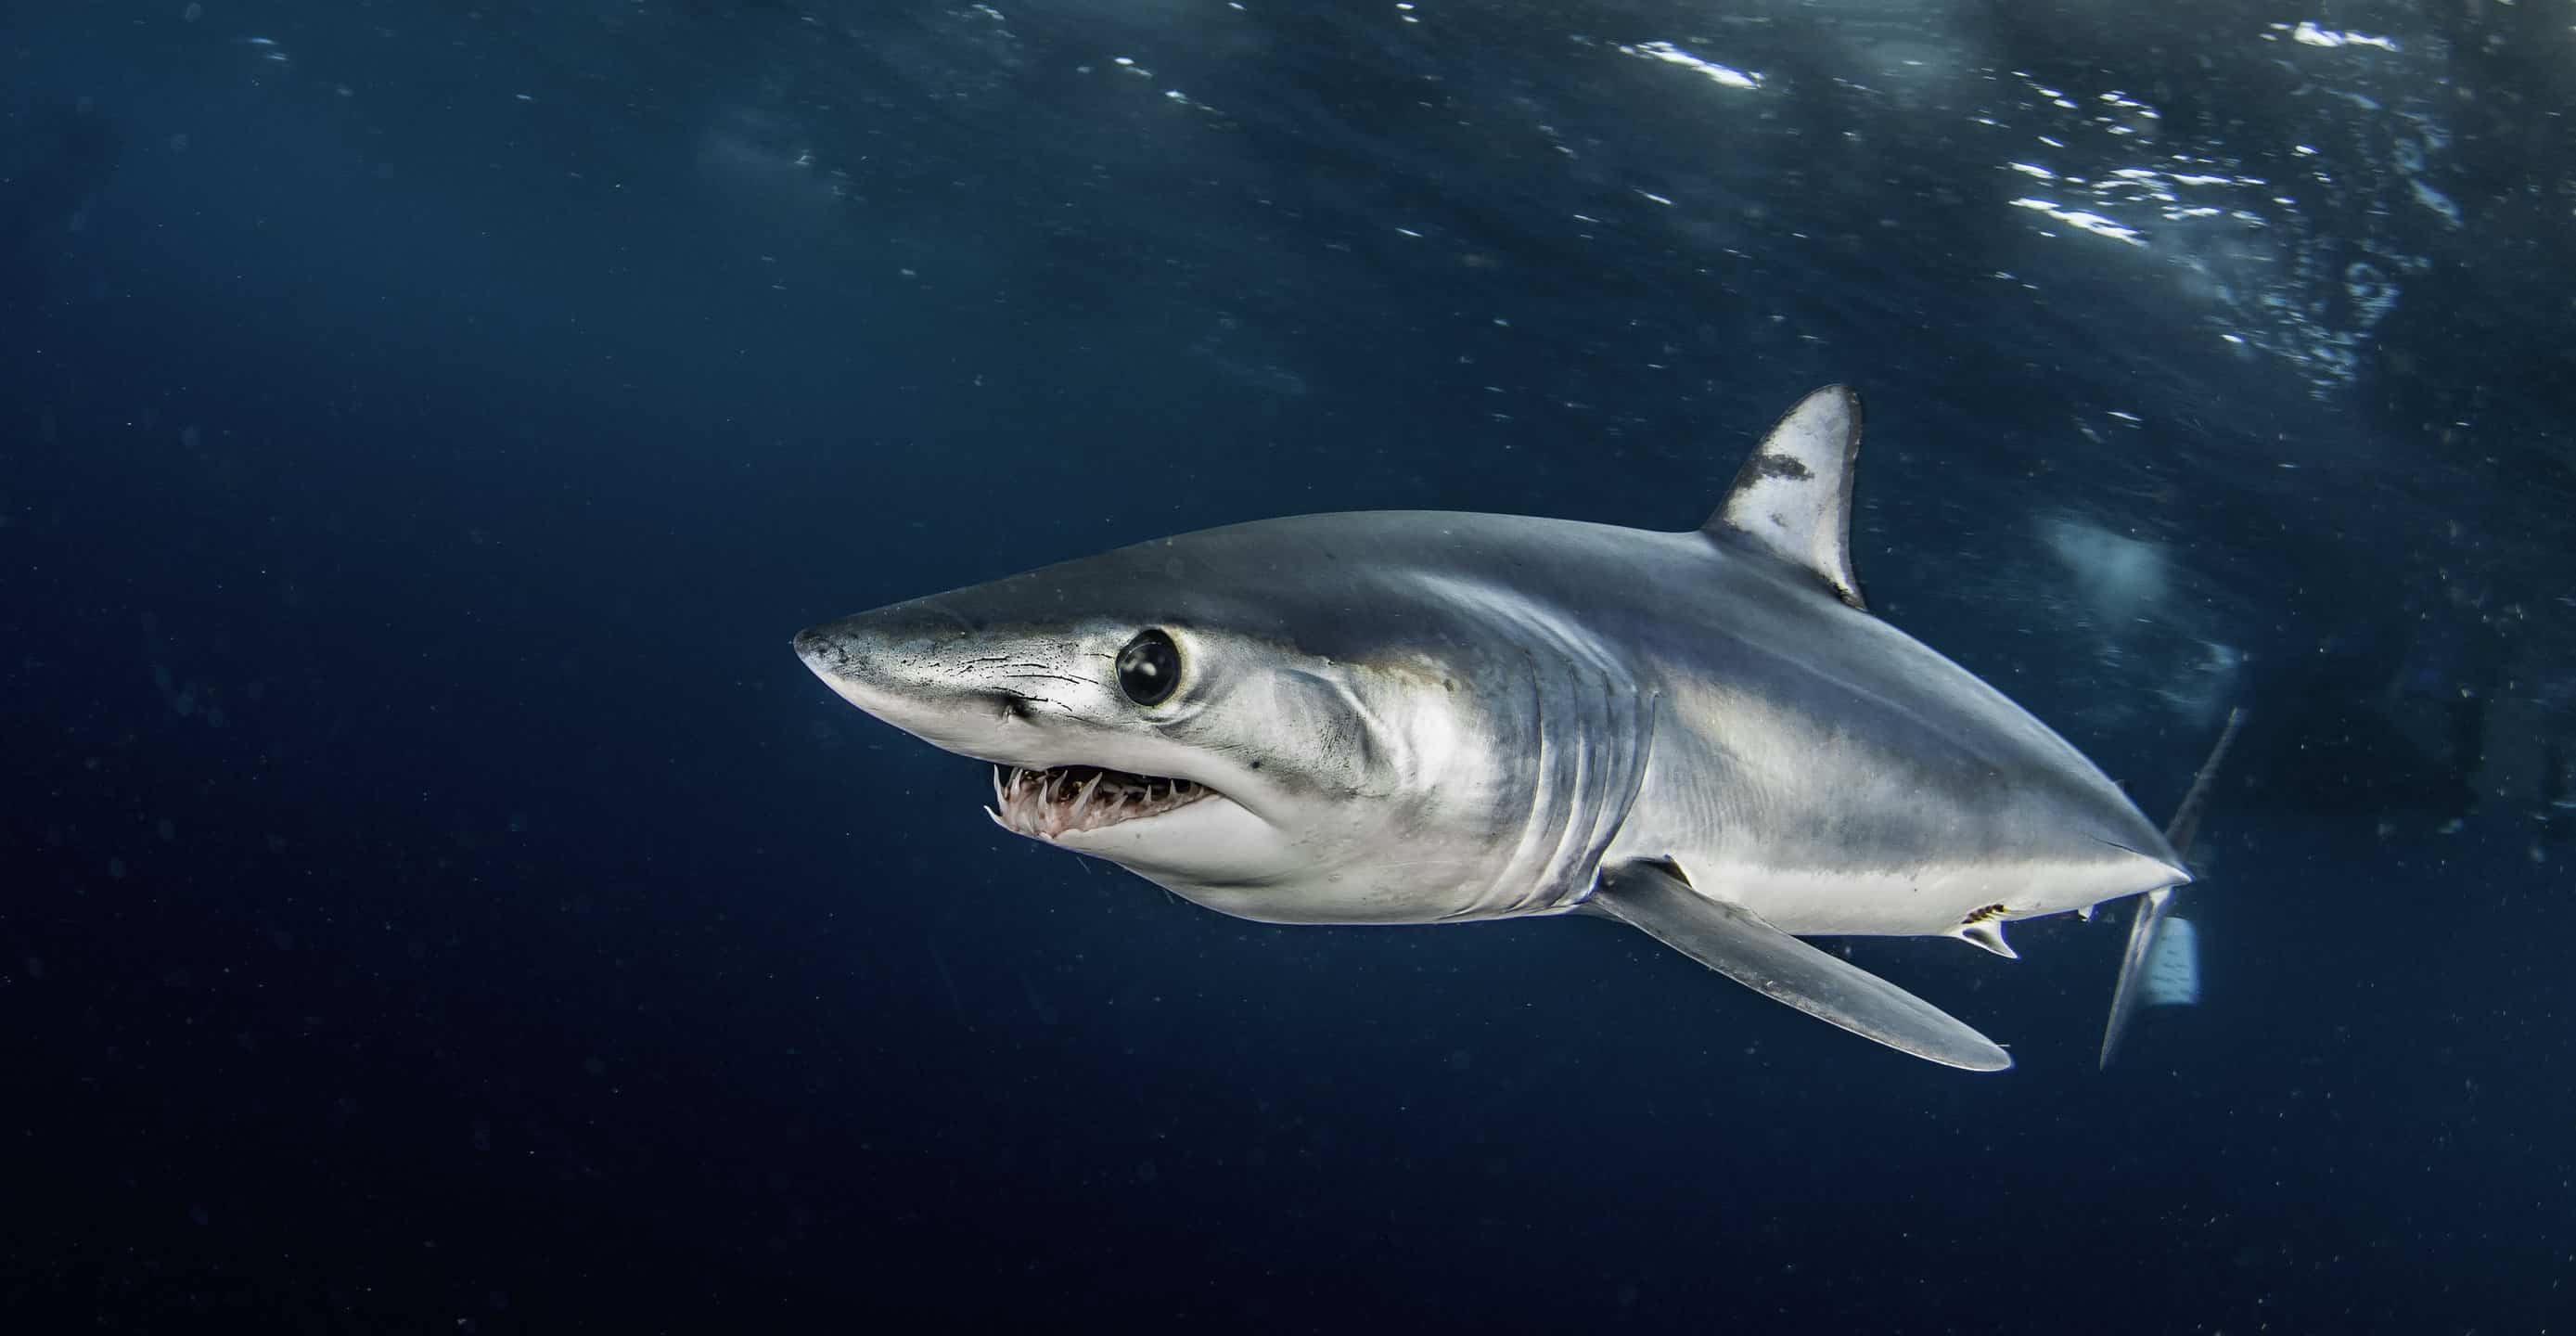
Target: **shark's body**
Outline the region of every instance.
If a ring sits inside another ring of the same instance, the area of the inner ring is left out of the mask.
[[[1119,863],[1211,909],[1272,922],[1432,923],[1591,911],[1626,921],[1770,995],[1922,1057],[1983,1070],[2010,1065],[1999,1048],[1923,1002],[1795,939],[1799,935],[1952,935],[2006,955],[2002,924],[2187,883],[2182,857],[2095,765],[1992,687],[1864,610],[1845,549],[1858,400],[1836,386],[1809,396],[1772,430],[1709,526],[1680,534],[1490,514],[1370,511],[1261,521],[1151,542],[815,627],[796,642],[811,667],[852,703],[940,746],[997,763],[995,820],[1021,833]]]

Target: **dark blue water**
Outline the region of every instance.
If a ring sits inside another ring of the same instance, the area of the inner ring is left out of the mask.
[[[2553,5],[2132,6],[1254,4],[154,3],[13,10],[0,44],[0,1295],[13,1330],[662,1331],[1093,1325],[1184,1330],[2553,1331],[2576,1322],[2570,880],[2570,265],[2576,263],[2569,37]],[[2092,1061],[2126,916],[2023,924],[2014,964],[1944,941],[1855,941],[1853,954],[2012,1045],[2015,1072],[1969,1078],[1849,1040],[1603,922],[1296,930],[1234,922],[991,828],[981,774],[833,701],[787,650],[820,619],[1168,532],[1299,510],[1434,506],[1694,526],[1775,413],[1831,379],[1870,398],[1855,551],[1875,608],[2030,704],[2162,815],[2234,704],[2253,717],[2206,824],[2203,1006],[2150,1012],[2109,1074]]]

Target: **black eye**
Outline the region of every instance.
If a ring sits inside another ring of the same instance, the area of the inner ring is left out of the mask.
[[[1179,651],[1171,638],[1158,628],[1140,633],[1121,650],[1116,661],[1116,673],[1119,687],[1132,702],[1143,706],[1157,705],[1167,699],[1177,686],[1180,669]]]

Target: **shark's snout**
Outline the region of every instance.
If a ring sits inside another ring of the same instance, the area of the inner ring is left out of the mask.
[[[901,671],[906,664],[918,669],[937,663],[945,652],[976,629],[970,620],[932,598],[892,605],[809,627],[794,634],[792,647],[809,668],[827,681],[852,680],[891,686],[911,675]]]
[[[845,642],[834,633],[840,622],[805,628],[794,635],[792,645],[799,658],[812,670],[819,674],[827,673],[831,667],[847,657]]]
[[[804,665],[838,694],[869,713],[888,718],[888,709],[924,694],[937,674],[927,671],[929,639],[916,632],[908,633],[886,615],[897,609],[882,609],[808,627],[794,634],[791,645]]]
[[[996,642],[969,618],[934,598],[896,604],[809,627],[793,635],[791,645],[804,664],[832,691],[864,712],[946,749],[990,760],[1019,761],[1027,740],[1025,727],[1014,727],[1025,714],[1032,674],[1045,666],[1028,662],[1033,654],[1007,640]]]

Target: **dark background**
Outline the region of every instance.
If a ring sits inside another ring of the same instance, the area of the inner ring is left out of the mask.
[[[2308,35],[2235,6],[1190,4],[154,3],[13,10],[0,36],[0,1309],[31,1330],[832,1330],[894,1323],[1216,1329],[1624,1325],[1711,1330],[2543,1331],[2576,1317],[2576,1150],[2570,1147],[2569,502],[2570,35],[2550,6],[2340,5]],[[1871,399],[1856,551],[1876,607],[2054,721],[2161,815],[2236,702],[2255,720],[2207,823],[2204,1007],[2149,1013],[2114,1072],[2091,1062],[2126,914],[2024,925],[2015,965],[1942,941],[1855,941],[1854,954],[2014,1047],[2014,1073],[1971,1079],[1848,1040],[1602,923],[1292,930],[1233,922],[990,828],[980,773],[841,707],[786,649],[820,619],[1166,532],[1297,510],[1429,506],[1693,526],[1774,414],[1834,378]],[[1735,87],[1656,51],[1760,75]]]

